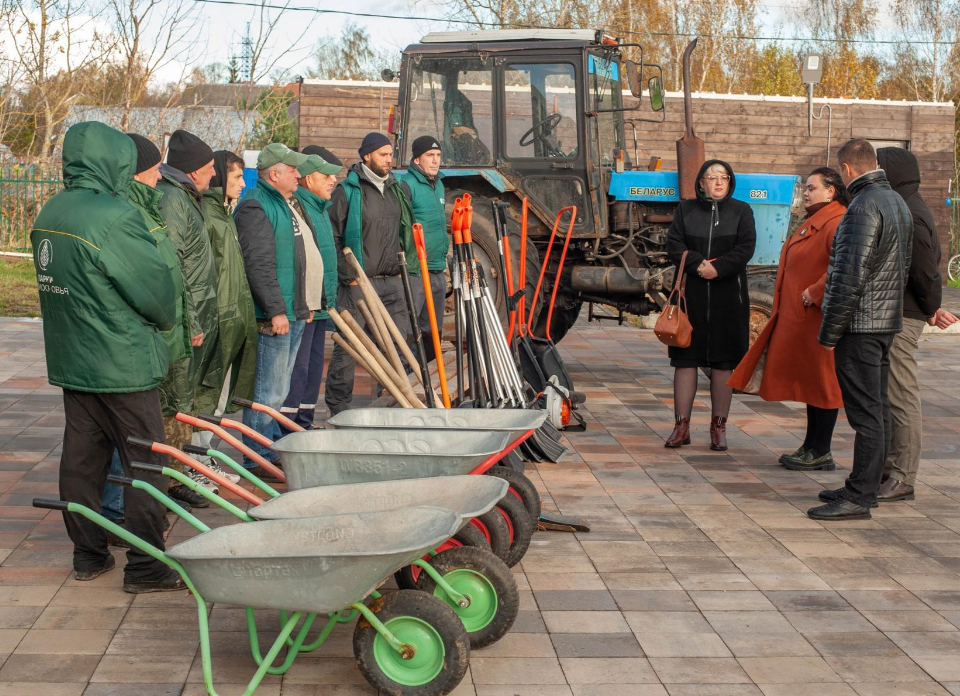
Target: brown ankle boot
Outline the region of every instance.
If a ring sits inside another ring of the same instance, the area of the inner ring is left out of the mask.
[[[718,416],[711,419],[710,431],[711,439],[711,450],[720,451],[725,451],[728,449],[725,430],[727,417]]]
[[[689,419],[679,414],[676,414],[676,424],[674,430],[665,442],[664,446],[668,448],[676,448],[685,445],[689,445],[691,442],[689,430],[690,424]]]

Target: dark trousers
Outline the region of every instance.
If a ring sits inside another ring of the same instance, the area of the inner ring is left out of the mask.
[[[325,393],[325,401],[330,417],[349,408],[352,400],[356,365],[353,359],[339,346],[335,344],[328,369]],[[409,333],[409,319],[400,276],[369,278],[371,284],[398,328],[404,335]],[[364,319],[356,305],[363,296],[359,286],[340,286],[337,299],[337,308],[339,312],[348,311],[361,327],[365,327]]]
[[[425,287],[422,278],[411,277],[411,287],[423,342],[428,362],[435,358],[435,354],[432,336],[432,329],[426,303]],[[442,270],[429,272],[430,285],[436,316],[437,328],[442,338],[444,308],[447,284],[445,272]],[[416,356],[416,345],[411,345],[412,348]]]
[[[844,333],[835,347],[836,371],[843,398],[847,419],[855,433],[853,468],[845,483],[844,497],[858,504],[868,507],[875,502],[892,431],[890,407],[888,399],[889,351],[895,334],[856,334]]]
[[[305,325],[290,381],[289,390],[280,411],[306,429],[313,427],[315,412],[323,377],[325,348],[325,338],[327,319],[317,319]]]
[[[59,477],[60,495],[63,500],[81,504],[100,512],[101,499],[113,452],[118,450],[125,476],[134,476],[129,463],[137,461],[163,465],[165,457],[142,448],[133,448],[126,442],[129,435],[161,442],[165,440],[158,390],[120,394],[102,394],[81,392],[64,389],[65,430]],[[126,487],[123,491],[125,526],[131,533],[159,549],[164,550],[162,531],[163,506],[143,491]],[[63,516],[69,537],[74,544],[74,570],[86,570],[101,567],[109,554],[106,535],[101,527],[79,515],[65,512]],[[166,565],[135,549],[127,551],[125,579],[129,581],[158,580],[168,572]],[[161,476],[137,471],[135,476],[165,490],[166,484]]]

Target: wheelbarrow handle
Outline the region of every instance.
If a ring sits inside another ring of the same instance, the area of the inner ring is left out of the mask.
[[[51,499],[35,498],[32,503],[33,507],[45,509],[50,509],[54,510],[67,511],[69,505],[66,501],[55,499]]]
[[[152,449],[154,442],[148,439],[132,436],[128,436],[127,441],[128,444],[134,447],[140,447],[146,449]]]
[[[238,397],[233,397],[231,401],[235,405],[245,408],[251,408],[254,406],[254,402],[251,400]]]
[[[145,472],[159,475],[163,475],[163,467],[159,465],[142,462],[135,462],[131,463],[131,469]]]
[[[196,417],[211,424],[218,425],[222,425],[222,417],[204,413],[198,413]]]
[[[118,486],[133,486],[134,479],[129,477],[112,475],[108,475],[107,480],[106,478],[107,483]]]
[[[201,446],[189,444],[186,444],[181,448],[183,452],[203,456],[208,456],[209,452],[209,448]]]

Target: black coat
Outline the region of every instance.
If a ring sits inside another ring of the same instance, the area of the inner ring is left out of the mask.
[[[733,369],[749,348],[749,320],[750,314],[746,267],[755,250],[756,234],[753,211],[747,203],[732,199],[736,181],[732,169],[726,162],[710,160],[703,165],[698,176],[698,199],[681,202],[675,212],[673,222],[668,234],[667,250],[671,260],[678,265],[684,251],[689,251],[686,266],[686,292],[688,312],[693,329],[691,346],[684,349],[669,347],[670,363],[676,367],[715,366],[721,369]],[[723,165],[731,176],[729,193],[722,201],[714,201],[705,194],[699,183],[706,170],[716,163]],[[707,281],[697,274],[697,268],[704,259],[712,261],[719,277]]]
[[[885,172],[892,189],[902,197],[910,210],[913,220],[912,258],[905,291],[903,313],[907,317],[924,320],[934,315],[941,305],[943,280],[939,270],[941,258],[941,248],[932,213],[919,193],[920,179],[919,165],[914,154],[902,148],[889,147],[877,149],[878,163]]]
[[[886,334],[899,332],[902,328],[903,299],[908,269],[911,262],[913,221],[906,203],[890,187],[883,171],[878,169],[863,175],[852,181],[848,189],[853,198],[835,233],[821,309],[823,317],[817,341],[828,347],[835,346],[843,333],[866,334]]]

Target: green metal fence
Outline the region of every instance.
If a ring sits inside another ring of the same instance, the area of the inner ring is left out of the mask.
[[[13,165],[0,167],[0,250],[27,252],[31,251],[29,233],[34,220],[43,204],[62,188],[62,171],[59,161],[50,163]]]

